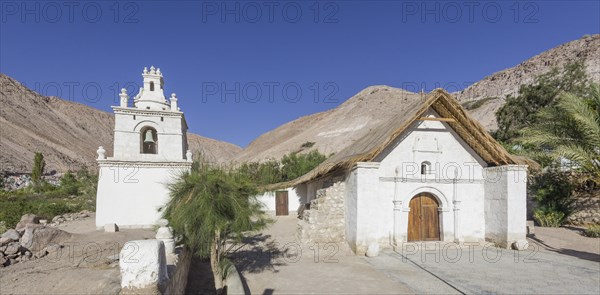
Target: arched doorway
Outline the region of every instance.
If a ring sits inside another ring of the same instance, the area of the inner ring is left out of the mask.
[[[428,193],[421,193],[411,198],[409,205],[410,209],[409,213],[408,228],[408,241],[440,241],[440,229],[439,204],[436,198],[432,195]]]

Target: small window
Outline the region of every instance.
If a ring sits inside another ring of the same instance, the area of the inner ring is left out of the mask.
[[[161,117],[161,122],[164,121],[164,117]]]
[[[150,82],[150,91],[154,91],[154,82]]]
[[[431,173],[430,168],[431,165],[430,162],[425,161],[421,163],[421,175],[423,175]]]
[[[136,115],[133,115],[133,120],[136,120]]]

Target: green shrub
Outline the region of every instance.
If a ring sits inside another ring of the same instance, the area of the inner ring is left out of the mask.
[[[29,187],[10,192],[0,191],[0,220],[5,222],[5,225],[10,228],[14,227],[19,221],[22,215],[29,213],[35,214],[44,219],[51,219],[55,216],[67,213],[79,212],[84,209],[94,211],[97,182],[97,176],[84,171],[80,171],[75,175],[69,172],[62,177],[59,186],[55,186],[41,180],[36,187]]]
[[[7,225],[6,227],[6,222],[4,221],[0,221],[0,233],[3,233],[7,231],[8,229]]]
[[[590,226],[589,224],[585,230],[585,235],[589,237],[598,238],[600,238],[600,224],[591,224]]]
[[[258,185],[267,185],[292,180],[310,171],[324,161],[327,157],[316,150],[314,150],[308,153],[303,154],[296,152],[285,155],[284,156],[281,161],[271,160],[259,163],[256,162],[244,163],[235,170],[239,177],[245,177],[249,179],[254,183]]]
[[[281,170],[282,176],[285,181],[292,180],[297,178],[305,174],[311,170],[316,167],[321,163],[326,160],[327,157],[315,150],[305,154],[292,153],[283,157],[281,161],[282,165]]]
[[[534,195],[534,200],[537,204],[538,209],[545,213],[550,212],[558,212],[562,213],[562,221],[572,214],[574,210],[574,200],[572,195],[574,188],[573,184],[569,180],[568,175],[555,169],[534,175],[531,179],[530,189]]]
[[[538,223],[541,227],[560,227],[565,219],[565,214],[561,212],[557,211],[548,210],[540,209],[536,209],[534,212],[534,218]]]
[[[468,110],[474,110],[481,107],[482,106],[488,102],[492,100],[498,99],[498,97],[487,97],[482,99],[474,101],[469,101],[462,104],[463,107]]]
[[[45,164],[44,157],[42,153],[36,152],[34,158],[34,160],[31,176],[32,181],[36,186],[38,183],[42,178],[43,172],[45,168]]]
[[[308,141],[304,143],[301,146],[301,148],[312,148],[310,147],[314,146],[315,142],[312,142]]]

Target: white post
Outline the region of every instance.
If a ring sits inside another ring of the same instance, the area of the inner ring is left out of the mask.
[[[172,93],[171,95],[170,102],[171,110],[174,111],[178,111],[178,100],[175,93]]]
[[[454,241],[455,243],[459,243],[461,242],[459,229],[460,218],[459,214],[460,208],[460,204],[461,202],[457,193],[457,177],[455,174],[455,178],[453,180],[453,202],[454,224]]]
[[[399,170],[400,169],[396,168],[394,182],[394,195],[393,202],[394,206],[393,210],[394,210],[393,216],[394,216],[393,241],[395,245],[399,245],[403,242],[403,238],[401,241],[401,236],[400,231],[402,226],[401,223],[402,201],[400,200],[399,186],[398,184],[399,178],[398,179]]]
[[[395,245],[399,245],[403,242],[403,238],[401,241],[401,236],[400,232],[401,226],[401,219],[402,205],[402,201],[398,200],[393,200],[394,206],[394,241]]]
[[[121,92],[119,95],[120,99],[120,107],[127,107],[128,105],[129,95],[128,97],[127,91],[124,87],[123,89],[122,87]]]

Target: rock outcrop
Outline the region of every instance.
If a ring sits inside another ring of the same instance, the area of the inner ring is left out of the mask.
[[[56,252],[62,248],[62,243],[71,238],[71,234],[54,227],[44,225],[40,223],[39,217],[33,214],[24,214],[16,229],[9,229],[0,236],[0,267],[10,266],[16,263],[33,259],[38,259],[43,257],[50,253]]]

